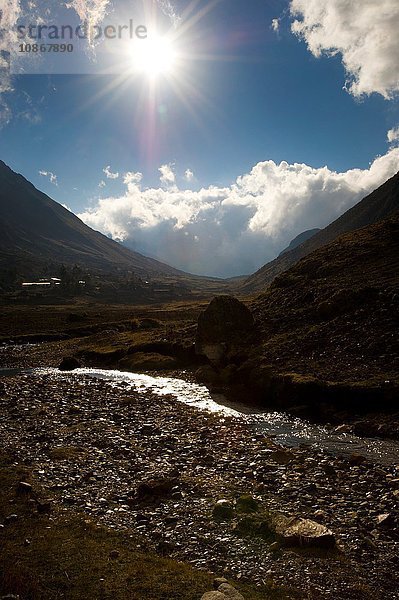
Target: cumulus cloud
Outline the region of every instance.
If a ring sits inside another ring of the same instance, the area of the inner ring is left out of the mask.
[[[142,173],[138,172],[127,172],[124,176],[123,182],[129,187],[130,186],[135,186],[139,184],[142,180],[143,176]]]
[[[167,164],[163,165],[158,169],[161,174],[160,181],[163,186],[170,188],[175,186],[176,180],[175,174],[173,170],[173,166],[170,162],[170,164]]]
[[[110,4],[110,0],[71,0],[66,6],[75,10],[79,17],[82,23],[86,21],[88,25],[89,37],[88,41],[90,46],[94,46],[93,29],[102,22],[107,13],[107,9]]]
[[[79,215],[89,225],[143,253],[154,256],[179,268],[195,273],[222,276],[230,276],[253,272],[266,262],[274,258],[294,237],[305,230],[316,227],[324,227],[399,170],[399,148],[391,148],[385,155],[375,159],[368,169],[352,169],[340,174],[325,167],[316,169],[305,164],[276,163],[270,160],[258,163],[250,172],[238,178],[228,187],[209,186],[196,191],[179,188],[175,185],[163,188],[143,188],[140,177],[125,179],[126,191],[122,196],[99,199],[95,207]]]
[[[101,180],[98,185],[99,188],[103,188],[106,187],[106,182],[103,180]]]
[[[103,173],[105,174],[108,179],[118,179],[119,177],[119,172],[112,172],[111,169],[110,164],[103,169]]]
[[[272,20],[271,27],[272,28],[274,32],[278,33],[280,29],[280,19],[276,18]]]
[[[179,25],[181,21],[181,17],[178,13],[176,9],[170,0],[158,0],[158,4],[162,12],[169,18],[175,28]]]
[[[184,176],[185,180],[188,182],[192,182],[194,179],[194,174],[192,170],[190,169],[186,169]]]
[[[39,175],[40,175],[49,179],[50,183],[51,183],[56,186],[58,186],[58,180],[57,175],[49,171],[41,170],[39,171]]]
[[[387,134],[387,141],[393,144],[397,142],[399,142],[399,126],[395,127],[397,128],[393,128],[389,130]]]
[[[10,76],[10,48],[17,39],[17,35],[14,29],[14,27],[21,13],[21,8],[19,0],[7,0],[1,3],[0,14],[0,94],[12,91],[12,84]]]
[[[378,93],[388,100],[399,91],[399,4],[397,0],[291,0],[290,11],[293,18],[292,31],[306,41],[309,51],[318,58],[323,55],[332,56],[340,54],[348,76],[346,87],[349,92],[356,97]]]

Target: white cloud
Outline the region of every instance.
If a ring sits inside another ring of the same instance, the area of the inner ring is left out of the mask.
[[[173,170],[173,165],[171,163],[163,165],[158,169],[161,174],[160,180],[161,184],[167,187],[171,187],[175,186],[176,180],[175,174]]]
[[[102,179],[98,185],[99,188],[103,188],[106,187],[106,182],[103,180]]]
[[[0,0],[0,127],[9,123],[13,117],[26,119],[33,124],[39,123],[41,119],[34,106],[30,105],[28,109],[14,115],[9,97],[14,91],[13,78],[10,72],[10,48],[16,48],[19,42],[16,25],[23,16],[26,22],[44,23],[48,21],[53,5],[57,8],[61,5],[74,10],[78,15],[81,21],[87,21],[92,27],[100,24],[106,15],[108,7],[112,0],[71,0],[67,2],[36,2],[32,0]],[[94,44],[91,38],[88,45],[93,48]]]
[[[276,18],[272,20],[271,27],[272,28],[274,32],[278,33],[280,28],[280,19]]]
[[[332,56],[340,54],[348,76],[346,86],[349,92],[357,98],[375,92],[390,100],[399,89],[399,0],[291,0],[290,8],[291,14],[295,19],[292,25],[292,31],[306,41],[309,51],[318,58],[323,55]]]
[[[387,138],[388,142],[392,143],[399,142],[399,126],[395,127],[397,128],[393,128],[387,132]]]
[[[332,171],[326,167],[316,169],[304,164],[275,163],[271,160],[258,163],[249,173],[240,177],[228,187],[211,186],[195,191],[178,188],[172,178],[173,187],[143,189],[139,181],[125,181],[127,191],[122,196],[99,199],[96,206],[79,215],[89,225],[116,239],[124,241],[137,251],[153,255],[184,270],[202,274],[228,276],[252,272],[274,257],[298,234],[310,228],[324,227],[393,175],[399,170],[399,148],[392,148],[383,156],[379,157],[366,169],[352,169],[342,173]]]
[[[170,0],[158,0],[158,4],[162,12],[169,18],[172,23],[175,28],[180,24],[181,20],[181,16],[180,16]]]
[[[58,186],[58,180],[57,175],[49,171],[40,170],[38,174],[44,177],[47,177],[52,184],[56,186]]]
[[[88,41],[90,46],[94,46],[94,41],[92,37],[92,29],[102,22],[107,13],[107,9],[110,4],[110,0],[71,0],[66,6],[75,10],[79,17],[82,23],[87,22],[89,26],[89,39]]]
[[[110,164],[103,169],[103,171],[104,173],[108,179],[118,179],[119,177],[119,172],[112,172],[111,169]]]
[[[185,180],[188,182],[192,182],[194,179],[194,174],[192,170],[190,169],[186,169],[184,176]]]
[[[135,186],[139,184],[142,180],[143,175],[139,172],[127,172],[124,176],[124,180],[123,178],[124,183],[128,186]]]

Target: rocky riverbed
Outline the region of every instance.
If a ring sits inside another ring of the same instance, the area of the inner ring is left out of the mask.
[[[397,503],[399,496],[399,465],[374,465],[359,456],[343,458],[312,448],[285,449],[237,418],[198,410],[177,402],[175,398],[79,375],[59,377],[44,373],[3,378],[0,383],[1,409],[0,432],[1,445],[13,456],[15,463],[32,469],[35,482],[48,492],[50,511],[78,511],[109,527],[139,535],[143,549],[150,549],[220,575],[259,584],[270,582],[299,589],[305,598],[364,599],[398,599],[399,536]],[[240,517],[233,507],[241,495],[250,495],[261,511],[277,511],[286,516],[310,519],[328,527],[335,536],[337,547],[333,549],[286,547],[256,532],[249,534],[240,525]],[[213,518],[214,504],[223,499],[233,508],[231,517],[221,522]]]

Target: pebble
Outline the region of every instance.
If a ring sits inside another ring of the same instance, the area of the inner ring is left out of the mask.
[[[80,375],[60,377],[37,375],[6,379],[0,426],[0,437],[18,464],[31,466],[34,486],[51,492],[51,508],[69,510],[69,505],[100,524],[113,529],[128,530],[139,537],[141,547],[187,562],[200,569],[225,574],[232,582],[241,579],[260,585],[271,577],[275,585],[295,586],[322,600],[332,597],[330,593],[334,589],[334,600],[348,600],[351,588],[362,586],[373,591],[374,600],[393,600],[399,586],[396,563],[399,554],[397,496],[399,475],[397,465],[378,467],[363,460],[351,465],[348,459],[331,456],[315,447],[288,450],[256,433],[240,419],[210,414],[180,404],[173,398],[146,391],[130,390],[128,403],[126,386],[88,379]],[[324,560],[310,551],[303,555],[276,546],[257,536],[241,537],[234,532],[236,502],[242,496],[251,496],[261,508],[318,521],[333,532],[342,550],[344,560]],[[219,500],[225,501],[233,510],[233,519],[213,520],[212,513]],[[137,494],[141,486],[171,480],[160,494]],[[385,527],[376,524],[379,515],[392,515],[392,525]],[[77,412],[70,413],[71,404],[78,408]],[[36,500],[33,496],[31,505],[36,509]],[[56,459],[50,454],[57,448]]]

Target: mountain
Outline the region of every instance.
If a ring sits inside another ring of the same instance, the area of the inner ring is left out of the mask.
[[[331,224],[297,247],[286,252],[264,266],[254,274],[248,278],[241,288],[242,293],[251,293],[264,290],[272,281],[275,277],[312,252],[334,240],[343,234],[377,222],[390,216],[399,210],[399,173],[398,173]]]
[[[0,161],[0,269],[16,268],[19,274],[28,277],[34,274],[49,262],[68,265],[77,264],[82,267],[102,272],[131,271],[142,277],[178,277],[186,274],[158,261],[128,249],[87,226],[76,216],[36,188],[22,176],[12,171],[4,162]]]
[[[251,304],[257,328],[257,340],[250,350],[248,364],[257,364],[257,371],[251,376],[257,382],[265,381],[266,388],[262,392],[277,399],[309,402],[312,394],[318,403],[334,398],[346,408],[352,400],[368,401],[376,407],[380,399],[388,400],[398,411],[399,387],[399,339],[397,334],[399,327],[399,212],[391,218],[370,226],[345,234],[329,244],[311,253],[275,279],[269,288]]]
[[[311,229],[304,232],[295,237],[290,243],[288,247],[283,250],[284,251],[280,252],[279,256],[281,256],[287,252],[296,248],[300,245],[302,244],[312,237],[321,230],[318,228],[314,228],[316,229]]]

